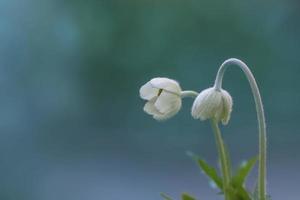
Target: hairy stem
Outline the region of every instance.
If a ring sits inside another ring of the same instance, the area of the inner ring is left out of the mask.
[[[189,97],[196,98],[198,95],[198,93],[194,91],[188,90],[184,91],[182,91],[180,95],[181,95],[182,98]]]
[[[258,124],[259,134],[259,159],[258,182],[258,188],[259,200],[266,200],[266,159],[267,149],[266,151],[267,146],[266,131],[265,118],[263,106],[260,93],[257,84],[253,75],[247,65],[240,60],[233,58],[226,60],[221,66],[218,71],[214,86],[216,90],[220,90],[222,87],[222,81],[226,68],[230,65],[236,65],[240,67],[242,69],[246,76],[248,80],[254,97],[256,108]]]
[[[211,125],[215,136],[216,142],[217,147],[220,160],[221,168],[223,179],[223,193],[224,191],[225,200],[230,200],[229,197],[227,190],[230,182],[230,172],[229,165],[226,153],[225,147],[220,130],[216,119],[211,119]]]

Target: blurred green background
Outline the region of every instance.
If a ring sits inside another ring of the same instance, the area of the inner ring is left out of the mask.
[[[209,185],[206,178],[186,154],[186,150],[194,151],[216,166],[216,153],[213,135],[208,122],[193,120],[190,114],[192,99],[185,99],[181,112],[166,122],[158,123],[142,111],[144,102],[138,96],[139,87],[153,77],[164,76],[178,80],[183,88],[199,91],[212,85],[219,65],[227,58],[236,57],[247,63],[252,70],[260,87],[265,106],[268,130],[268,189],[274,200],[298,199],[300,176],[298,172],[300,160],[298,155],[300,138],[298,122],[300,118],[300,90],[298,81],[300,72],[300,2],[295,0],[251,1],[232,0],[226,1],[200,0],[36,0],[0,0],[0,7],[0,193],[0,198],[7,200],[147,200],[160,199],[159,192],[166,192],[176,198],[183,190],[204,199],[221,199]],[[229,126],[222,127],[224,137],[230,148],[235,164],[256,154],[258,138],[254,104],[248,84],[242,72],[235,66],[226,71],[224,86],[233,96],[234,108]],[[249,188],[255,183],[256,173],[252,173]]]

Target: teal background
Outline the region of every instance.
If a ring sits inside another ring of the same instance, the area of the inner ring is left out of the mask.
[[[226,59],[232,57],[240,58],[250,66],[260,87],[266,113],[268,133],[268,188],[273,200],[298,199],[300,176],[298,172],[300,160],[299,149],[300,90],[299,86],[300,62],[300,3],[294,0],[254,1],[231,0],[227,1],[199,0],[64,0],[0,0],[0,198],[7,200],[147,200],[160,199],[159,192],[165,192],[177,198],[184,191],[196,195],[200,200],[221,199],[209,185],[207,179],[185,153],[188,149],[200,155],[212,164],[216,166],[216,153],[213,135],[208,122],[202,122],[192,119],[190,112],[193,99],[185,99],[180,113],[170,120],[159,123],[143,112],[144,101],[139,98],[139,87],[154,77],[161,76],[178,80],[184,89],[200,91],[212,85],[219,65]],[[232,67],[225,73],[224,88],[230,92],[234,101],[232,118],[228,126],[222,128],[224,138],[228,144],[235,164],[256,154],[258,139],[254,104],[247,81],[238,67]],[[249,184],[250,189],[255,183],[256,173],[252,173]]]

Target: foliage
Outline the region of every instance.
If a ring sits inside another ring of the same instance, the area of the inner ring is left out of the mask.
[[[182,197],[181,195],[182,200],[198,200],[196,198],[192,196],[187,193],[182,193]],[[172,198],[167,195],[163,193],[161,193],[161,197],[162,196],[164,200],[174,200]]]
[[[248,176],[251,171],[254,167],[258,159],[257,156],[250,159],[242,163],[234,172],[230,177],[230,183],[228,188],[223,188],[223,178],[218,174],[221,174],[218,169],[209,164],[203,159],[200,158],[192,152],[188,152],[188,155],[192,157],[196,162],[199,167],[204,174],[215,184],[220,191],[219,194],[223,194],[225,189],[227,191],[230,197],[230,200],[257,200],[257,193],[256,189],[253,193],[246,189],[245,185]],[[182,193],[182,200],[196,200],[196,198],[186,193]],[[231,165],[230,158],[228,150],[226,150],[226,161],[230,167],[230,171],[233,172]],[[172,198],[165,194],[160,195],[166,200],[173,200]],[[267,200],[270,200],[270,198],[266,197]]]

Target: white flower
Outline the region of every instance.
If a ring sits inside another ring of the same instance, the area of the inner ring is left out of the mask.
[[[197,97],[194,102],[192,108],[192,116],[196,119],[204,120],[214,118],[218,121],[220,121],[225,125],[228,123],[232,109],[232,99],[229,93],[226,91],[222,89],[221,90],[217,90],[214,88],[209,88],[204,90],[197,96]]]
[[[180,110],[182,102],[181,101],[181,88],[179,84],[174,80],[166,78],[153,78],[148,82],[140,88],[140,97],[143,99],[148,101],[144,107],[144,111],[149,114],[153,116],[154,119],[159,120],[164,120],[169,118],[173,116]]]

